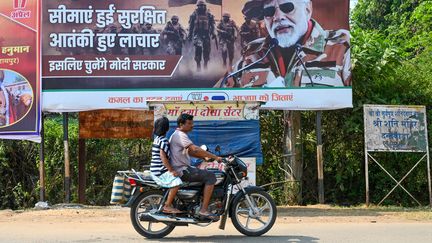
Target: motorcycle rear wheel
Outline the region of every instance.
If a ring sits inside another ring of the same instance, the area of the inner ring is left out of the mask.
[[[160,191],[149,191],[142,194],[138,196],[134,202],[131,207],[130,215],[131,221],[135,230],[141,235],[149,239],[159,239],[164,237],[171,233],[174,230],[175,226],[171,224],[151,222],[147,221],[141,221],[139,216],[144,213],[148,213],[157,210],[160,203],[163,197],[163,193]],[[147,225],[147,228],[144,226]]]
[[[243,234],[247,236],[259,236],[268,232],[273,226],[275,222],[277,215],[277,210],[275,202],[272,198],[267,192],[259,190],[253,190],[248,192],[250,198],[255,207],[258,211],[258,214],[255,214],[253,209],[246,198],[244,194],[242,196],[235,198],[231,206],[231,219],[233,224],[238,231]]]

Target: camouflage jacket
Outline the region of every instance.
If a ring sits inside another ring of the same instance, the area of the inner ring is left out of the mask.
[[[167,25],[166,26],[162,32],[162,36],[163,35],[167,36],[165,37],[167,41],[172,41],[181,43],[186,37],[186,32],[180,24],[174,25],[171,21],[168,21]]]
[[[192,37],[209,38],[215,35],[215,20],[213,15],[208,11],[204,14],[200,14],[196,11],[194,11],[190,17],[189,20],[189,39],[192,39]]]
[[[311,20],[309,29],[303,40],[303,44],[299,54],[307,69],[312,79],[312,83],[295,53],[294,47],[283,49],[277,47],[272,50],[269,56],[256,66],[259,68],[270,68],[275,77],[283,77],[285,87],[300,87],[311,86],[318,87],[323,86],[332,87],[351,86],[351,66],[350,55],[349,32],[346,30],[324,30],[316,21]],[[270,41],[270,37],[258,39],[249,43],[243,51],[243,59],[237,63],[237,70],[261,58],[268,50]],[[261,86],[270,84],[272,80],[267,80],[267,83],[248,85],[242,82],[241,86]],[[230,81],[227,86],[234,85]]]
[[[236,40],[237,36],[238,29],[234,21],[232,20],[231,20],[227,23],[226,23],[222,21],[218,24],[217,31],[219,39],[222,42],[233,42]]]
[[[240,33],[242,44],[245,43],[247,44],[248,43],[258,38],[259,36],[259,27],[257,23],[251,21],[250,24],[244,23],[242,25],[240,29]]]

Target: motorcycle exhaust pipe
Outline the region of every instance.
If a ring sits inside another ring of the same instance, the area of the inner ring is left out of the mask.
[[[187,218],[179,217],[168,215],[161,215],[149,213],[144,213],[146,214],[141,215],[140,220],[142,221],[161,222],[180,223],[195,224],[199,223],[198,221],[192,218]]]

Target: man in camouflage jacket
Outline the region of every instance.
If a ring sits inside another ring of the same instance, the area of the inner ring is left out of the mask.
[[[312,17],[312,0],[248,0],[243,9],[243,15],[259,20],[264,19],[269,36],[250,42],[243,51],[243,58],[236,65],[235,69],[239,69],[263,57],[271,45],[273,37],[278,40],[278,44],[265,59],[251,69],[240,74],[236,80],[230,79],[223,84],[218,82],[217,86],[236,87],[255,87],[259,86],[274,87],[304,87],[308,86],[319,87],[332,87],[351,86],[351,71],[349,33],[347,30],[325,30]],[[258,70],[270,70],[264,79],[250,79],[250,74]],[[310,76],[306,72],[298,57],[299,56],[305,65]]]

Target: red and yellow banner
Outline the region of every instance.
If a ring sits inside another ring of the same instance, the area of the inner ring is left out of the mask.
[[[0,25],[3,30],[0,36],[0,138],[38,140],[40,133],[40,120],[41,116],[40,101],[40,53],[39,32],[40,22],[39,18],[40,14],[39,0],[5,0],[0,2]]]

